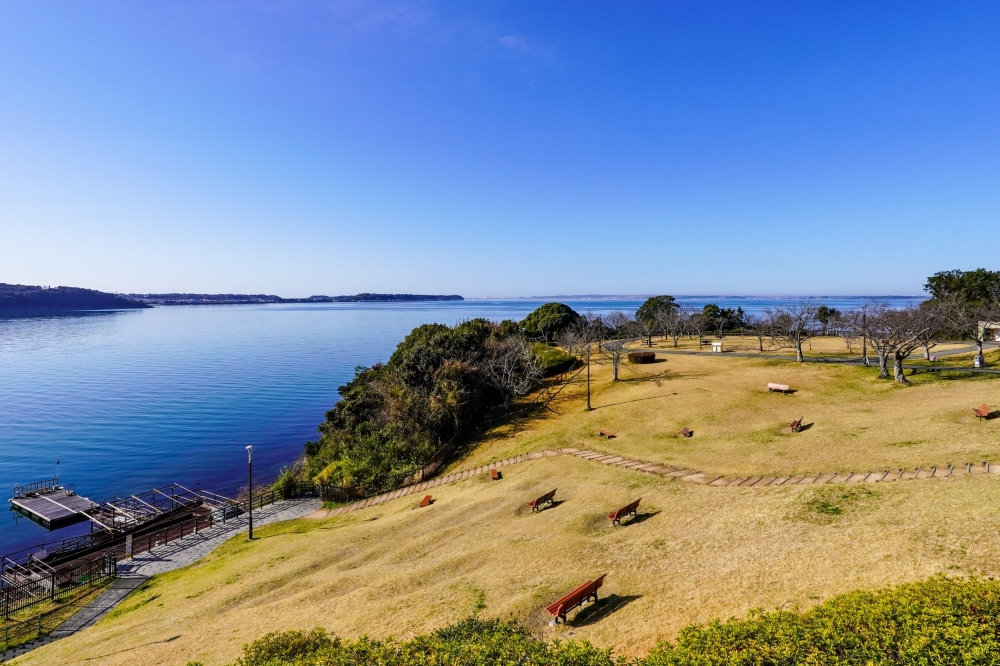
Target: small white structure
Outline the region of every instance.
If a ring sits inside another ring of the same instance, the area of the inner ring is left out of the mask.
[[[984,340],[1000,341],[1000,323],[996,322],[989,322],[983,321],[979,323],[980,334]]]
[[[723,350],[723,344],[721,341],[717,342],[713,341],[712,344],[712,352],[717,353],[721,353]]]

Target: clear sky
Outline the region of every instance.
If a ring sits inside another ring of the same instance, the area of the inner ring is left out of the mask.
[[[997,268],[1000,191],[1000,2],[627,2],[217,1],[0,1],[0,282],[83,286],[112,291],[264,292],[292,296],[380,291],[506,296],[562,294],[918,294],[927,275],[945,269]]]

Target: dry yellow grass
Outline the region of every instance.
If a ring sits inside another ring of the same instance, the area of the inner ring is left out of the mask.
[[[435,489],[436,503],[420,510],[415,495],[328,520],[306,520],[265,527],[252,545],[237,537],[192,567],[159,577],[96,627],[26,655],[17,664],[182,664],[194,659],[215,666],[233,661],[243,644],[271,631],[322,626],[340,635],[409,636],[460,620],[484,604],[483,616],[517,618],[544,637],[571,635],[638,655],[690,623],[743,614],[753,607],[806,606],[842,592],[920,579],[936,573],[1000,575],[1000,537],[991,525],[1000,503],[996,475],[857,486],[805,486],[770,488],[711,488],[681,483],[562,456],[505,468],[503,482],[490,482],[485,475]],[[580,378],[553,403],[554,412],[490,436],[455,467],[466,468],[513,453],[548,447],[583,446],[725,474],[886,468],[988,459],[997,461],[998,421],[976,423],[969,407],[997,399],[997,380],[927,381],[906,388],[875,380],[873,370],[706,355],[670,356],[666,362],[624,369],[622,382],[611,384],[607,365],[594,368],[594,412],[584,412]],[[628,601],[619,611],[595,621],[586,612],[568,627],[548,628],[542,607],[582,581],[608,571],[607,593]],[[621,528],[610,528],[603,514],[641,495],[643,520]],[[529,515],[524,503],[556,486],[561,504],[538,515]],[[794,396],[770,395],[763,388],[769,380],[787,383],[799,390]],[[799,415],[814,426],[799,435],[786,434],[786,423]],[[675,436],[685,424],[696,431],[690,440]],[[617,439],[598,439],[596,429],[616,431]]]
[[[1000,420],[978,422],[970,409],[983,403],[1000,406],[1000,378],[988,377],[942,380],[926,373],[913,377],[913,385],[901,386],[876,378],[877,369],[737,357],[707,353],[703,355],[667,355],[665,361],[647,365],[623,366],[620,383],[611,383],[608,365],[595,365],[592,377],[594,411],[585,412],[582,374],[551,404],[555,412],[513,427],[499,429],[454,467],[472,467],[516,453],[551,447],[584,447],[726,475],[817,473],[824,471],[869,471],[987,460],[1000,461]],[[786,383],[798,391],[793,395],[768,394],[767,382]],[[787,424],[802,416],[809,429],[793,435]],[[685,426],[694,430],[694,437],[684,439],[677,434]],[[597,436],[598,428],[618,435],[610,440]]]
[[[999,575],[1000,536],[991,526],[1000,502],[996,476],[903,482],[874,487],[825,486],[764,489],[712,488],[689,485],[567,457],[534,461],[506,469],[503,482],[489,482],[485,475],[436,490],[437,501],[427,509],[415,509],[416,498],[406,498],[325,521],[300,521],[261,528],[261,539],[249,544],[238,537],[192,567],[156,578],[150,587],[129,598],[114,615],[83,633],[34,651],[17,662],[21,666],[49,664],[183,664],[192,659],[214,666],[232,661],[245,643],[269,631],[320,626],[342,635],[406,636],[440,627],[469,615],[482,603],[485,617],[516,617],[544,637],[573,635],[627,653],[640,654],[689,623],[742,614],[754,607],[807,606],[840,592],[920,579],[939,572]],[[585,613],[567,627],[549,628],[543,606],[584,580],[608,572],[605,594],[628,600],[617,612],[592,623]],[[611,529],[603,514],[641,495],[642,521]],[[557,485],[560,505],[531,516],[523,503]],[[814,512],[817,499],[842,508],[841,516]]]

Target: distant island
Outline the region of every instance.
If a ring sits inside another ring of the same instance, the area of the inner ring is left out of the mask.
[[[0,312],[14,313],[55,312],[98,310],[138,309],[151,307],[148,304],[129,298],[114,294],[88,289],[62,286],[54,287],[35,286],[0,283]]]
[[[168,306],[173,305],[213,305],[236,304],[281,303],[324,303],[347,302],[401,302],[424,301],[464,301],[463,297],[459,295],[380,294],[376,293],[364,293],[353,295],[332,296],[318,295],[302,298],[284,298],[276,295],[256,294],[210,294],[168,293],[166,294],[127,294],[128,298],[147,304]]]

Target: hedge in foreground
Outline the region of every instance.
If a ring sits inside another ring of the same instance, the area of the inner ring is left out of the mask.
[[[269,634],[244,647],[244,655],[234,666],[352,666],[360,664],[376,666],[409,666],[413,665],[468,666],[518,665],[529,666],[612,666],[617,663],[611,656],[611,651],[599,649],[586,642],[546,642],[532,638],[527,631],[516,625],[498,621],[483,621],[470,618],[450,627],[403,642],[392,639],[381,641],[365,638],[354,641],[328,636],[322,629],[315,629],[308,633],[294,631]]]
[[[913,664],[1000,664],[1000,581],[960,580],[941,577],[872,592],[858,591],[837,597],[802,613],[790,611],[754,612],[747,618],[684,628],[675,644],[661,643],[644,659],[629,661],[584,642],[540,641],[515,624],[469,619],[450,627],[406,641],[361,639],[353,641],[328,636],[324,631],[272,633],[246,646],[237,666],[442,666],[512,664],[531,666],[610,666],[629,663],[644,666],[695,666],[846,665],[871,666]]]

